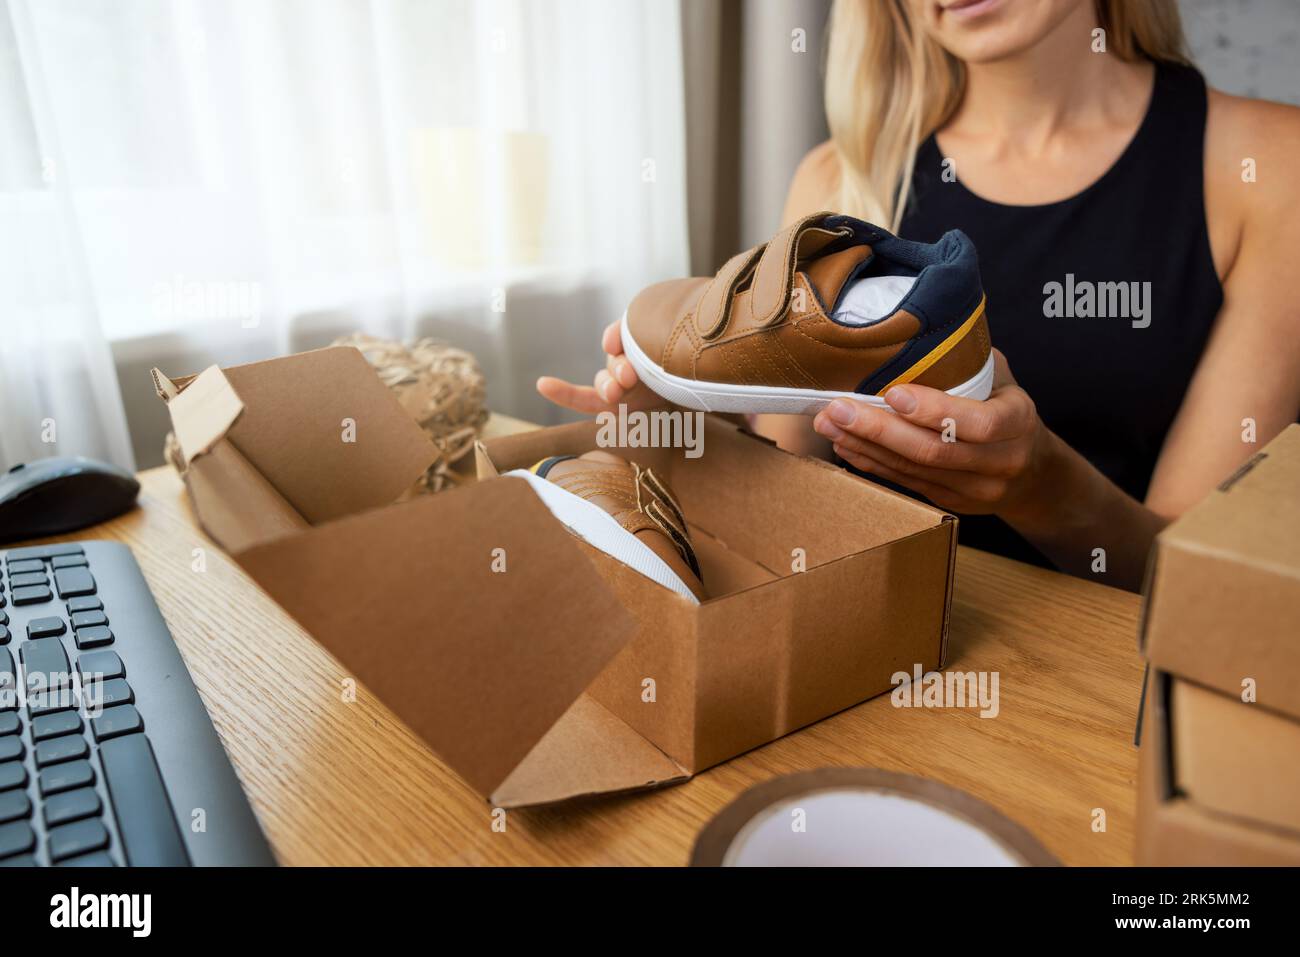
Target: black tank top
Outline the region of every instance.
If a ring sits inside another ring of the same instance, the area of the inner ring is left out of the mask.
[[[1203,77],[1191,67],[1158,65],[1149,108],[1135,136],[1115,164],[1095,183],[1067,200],[1038,206],[1007,206],[981,199],[944,173],[943,160],[933,135],[919,149],[911,196],[899,234],[909,239],[934,242],[948,229],[961,228],[978,249],[992,343],[1006,355],[1013,374],[1035,402],[1043,422],[1125,491],[1140,501],[1145,497],[1155,464],[1206,343],[1223,298],[1211,254],[1204,208],[1203,148],[1207,98]],[[994,516],[962,516],[960,542],[1030,562],[1048,564],[1039,552]]]

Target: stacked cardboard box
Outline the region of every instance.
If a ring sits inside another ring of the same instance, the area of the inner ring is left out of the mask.
[[[1146,589],[1141,641],[1151,666],[1141,730],[1138,860],[1140,864],[1300,865],[1300,426],[1291,425],[1203,501],[1159,535]]]
[[[473,786],[498,806],[522,806],[673,782],[891,688],[893,673],[940,668],[946,648],[956,537],[954,518],[821,463],[790,455],[720,419],[705,419],[703,455],[689,459],[681,449],[657,448],[625,453],[657,471],[676,491],[693,533],[712,598],[696,606],[590,548],[561,527],[524,481],[496,473],[597,447],[597,425],[585,423],[498,439],[477,449],[481,482],[435,495],[404,495],[438,453],[354,348],[333,348],[174,380],[154,371],[184,457],[186,486],[203,529],[262,587]]]

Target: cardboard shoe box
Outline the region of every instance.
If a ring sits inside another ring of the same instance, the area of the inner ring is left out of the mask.
[[[955,519],[822,463],[788,454],[722,420],[706,418],[703,455],[694,460],[671,448],[627,452],[673,485],[691,525],[711,599],[697,606],[595,551],[560,525],[523,480],[495,475],[558,454],[597,447],[595,422],[494,439],[477,450],[481,482],[434,495],[406,496],[436,451],[354,348],[334,348],[172,380],[154,371],[186,464],[185,483],[202,527],[249,575],[472,786],[499,807],[522,806],[673,782],[891,688],[894,672],[940,668],[945,654],[956,539]]]
[[[1246,703],[1160,671],[1152,671],[1144,708],[1140,763],[1137,863],[1141,865],[1182,866],[1300,866],[1300,724],[1251,703]]]
[[[1258,703],[1300,720],[1300,425],[1289,426],[1206,498],[1159,533],[1146,582],[1140,642],[1152,666],[1238,698],[1246,681],[1253,682]]]
[[[1144,864],[1300,864],[1300,427],[1292,424],[1207,497],[1158,535],[1146,586],[1140,641],[1152,667],[1141,727],[1138,862]]]

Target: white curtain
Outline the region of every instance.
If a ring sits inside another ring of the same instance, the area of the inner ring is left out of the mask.
[[[0,361],[0,455],[10,460],[53,452],[33,427],[51,416],[57,423],[58,448],[130,463],[110,353],[156,360],[175,373],[318,346],[355,328],[398,337],[432,333],[474,350],[489,373],[489,399],[499,409],[544,418],[546,407],[532,398],[532,379],[543,372],[590,376],[599,358],[596,334],[643,284],[688,271],[680,8],[664,0],[9,0],[0,24]],[[125,379],[127,396],[147,386]]]

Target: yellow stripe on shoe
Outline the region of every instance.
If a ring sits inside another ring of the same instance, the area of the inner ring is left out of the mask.
[[[878,391],[877,395],[883,396],[890,388],[913,381],[947,354],[968,334],[983,314],[985,309],[985,297],[982,296],[980,302],[972,314],[949,336],[923,358]]]

